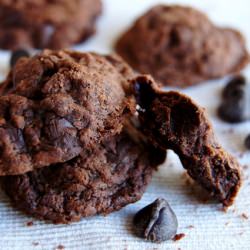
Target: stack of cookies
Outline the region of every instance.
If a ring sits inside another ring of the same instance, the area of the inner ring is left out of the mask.
[[[55,52],[51,51],[46,51],[32,58],[23,58],[18,61],[3,84],[1,91],[3,95],[0,101],[1,126],[0,131],[1,140],[0,144],[1,152],[0,175],[11,175],[3,179],[3,186],[6,192],[20,209],[39,218],[51,220],[56,223],[67,223],[78,220],[82,217],[89,216],[99,213],[105,214],[121,208],[129,203],[137,201],[141,196],[147,185],[156,166],[164,161],[166,153],[162,150],[157,150],[145,141],[137,128],[133,126],[130,120],[135,111],[135,104],[128,88],[128,79],[133,78],[134,72],[116,56],[102,56],[92,53],[80,53],[64,51]]]
[[[230,205],[236,195],[241,183],[240,173],[237,161],[223,150],[214,139],[212,128],[203,110],[189,98],[177,92],[162,92],[151,77],[137,74],[117,56],[103,56],[93,53],[85,53],[66,51],[54,51],[47,50],[33,57],[19,59],[1,86],[0,109],[0,171],[2,186],[17,208],[40,219],[50,220],[55,223],[68,223],[79,220],[80,218],[97,214],[108,214],[140,199],[156,167],[164,162],[167,148],[174,150],[191,176],[215,197],[225,205]]]

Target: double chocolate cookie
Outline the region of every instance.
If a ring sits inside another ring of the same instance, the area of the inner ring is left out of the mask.
[[[100,15],[102,7],[101,0],[63,0],[59,1],[39,0],[34,1],[28,0],[0,0],[0,48],[14,50],[20,48],[50,48],[57,49],[64,48],[83,41],[95,32],[95,24],[96,18]]]
[[[15,206],[22,210],[26,213],[41,219],[50,220],[55,223],[69,223],[74,221],[78,221],[81,217],[91,216],[97,214],[107,214],[120,209],[130,203],[135,202],[140,199],[157,165],[164,161],[166,153],[162,150],[157,150],[152,146],[141,140],[139,133],[134,128],[132,135],[130,129],[124,129],[122,133],[111,138],[105,141],[92,151],[86,150],[82,155],[64,163],[39,169],[23,175],[15,176],[8,176],[3,178],[3,187],[6,192],[11,198]]]
[[[119,39],[116,45],[117,52],[132,66],[140,72],[150,74],[157,80],[159,84],[164,85],[183,87],[196,84],[202,81],[223,76],[230,73],[238,72],[248,63],[249,57],[243,36],[237,31],[229,28],[221,28],[217,27],[208,19],[206,15],[193,8],[173,5],[158,5],[150,10],[136,21],[134,25]]]
[[[148,135],[154,144],[164,149],[172,149],[179,157],[184,167],[192,178],[226,206],[231,205],[240,187],[241,183],[240,167],[236,159],[230,155],[220,146],[215,138],[212,127],[203,109],[201,108],[188,97],[178,92],[173,91],[165,92],[160,90],[155,82],[149,77],[143,76],[134,80],[134,84],[137,101],[140,106],[139,111],[139,116],[144,133]]]
[[[34,169],[70,160],[79,155],[83,148],[91,148],[104,139],[121,132],[123,121],[133,114],[135,109],[134,98],[129,93],[128,80],[134,76],[133,71],[116,56],[102,56],[92,53],[81,53],[65,51],[54,52],[48,50],[32,58],[23,58],[18,61],[1,87],[1,92],[6,94],[0,98],[0,175],[21,174]]]

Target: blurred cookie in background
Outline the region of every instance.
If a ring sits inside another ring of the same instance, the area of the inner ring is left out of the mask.
[[[101,0],[63,0],[59,1],[39,0],[0,0],[0,48],[5,49],[14,50],[22,48],[49,48],[58,49],[67,47],[84,41],[95,32],[95,22],[97,18],[101,13],[102,9],[102,5]]]
[[[136,21],[132,27],[120,38],[115,46],[118,53],[131,65],[140,72],[152,74],[154,78],[158,81],[160,85],[171,86],[184,87],[200,83],[202,81],[224,76],[230,73],[238,72],[248,63],[249,57],[246,47],[244,37],[236,30],[228,28],[221,28],[214,25],[205,14],[193,8],[175,5],[159,5],[154,7]]]

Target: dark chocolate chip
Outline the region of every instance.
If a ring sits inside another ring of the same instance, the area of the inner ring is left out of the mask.
[[[245,145],[247,149],[250,149],[250,134],[246,137],[245,141]]]
[[[175,214],[165,199],[156,199],[155,201],[142,209],[135,215],[134,220],[134,227],[136,235],[150,241],[159,243],[168,240],[172,239],[176,235],[178,224],[177,219]]]
[[[231,98],[229,97],[234,97],[240,95],[241,91],[238,90],[242,88],[240,87],[244,87],[246,83],[246,79],[245,77],[241,75],[237,75],[232,78],[231,79],[227,84],[223,90],[222,95],[224,99]]]
[[[227,121],[225,122],[236,123],[241,122],[245,120],[244,111],[244,105],[243,100],[236,102],[224,100],[220,106],[218,110],[218,114],[222,120]]]
[[[150,79],[147,79],[149,78],[142,76],[140,76],[136,78],[133,83],[134,85],[134,90],[136,98],[137,103],[140,107],[142,110],[147,109],[150,104],[154,99],[155,98],[155,94],[150,83]]]
[[[226,86],[223,91],[222,96],[223,99],[221,104],[218,109],[218,115],[224,120],[228,122],[236,123],[237,122],[241,122],[250,119],[250,85],[243,76],[237,76],[233,78],[232,78]]]
[[[30,55],[28,51],[23,49],[18,49],[20,50],[13,51],[11,55],[10,61],[10,65],[12,68],[21,57],[29,57]]]

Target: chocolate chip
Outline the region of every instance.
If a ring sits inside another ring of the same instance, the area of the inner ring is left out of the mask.
[[[250,149],[250,134],[246,137],[245,141],[245,145],[247,149]]]
[[[241,122],[245,120],[244,115],[244,104],[240,101],[235,103],[232,101],[224,101],[221,105],[218,110],[218,115],[219,115],[221,119],[227,122],[234,123]]]
[[[231,79],[227,84],[223,90],[222,95],[224,99],[225,99],[236,96],[238,95],[240,91],[237,89],[239,89],[246,84],[246,78],[244,76],[240,75],[237,75],[232,78]]]
[[[13,51],[11,55],[10,61],[10,65],[12,68],[21,57],[29,57],[30,55],[28,51],[23,49],[18,49],[20,50]]]
[[[134,227],[136,235],[150,241],[159,243],[168,240],[172,239],[176,234],[178,225],[177,219],[175,214],[169,205],[166,200],[158,198],[152,203],[142,209],[135,215],[134,220]]]
[[[236,123],[237,122],[241,122],[250,119],[250,85],[243,76],[236,76],[230,80],[224,89],[222,95],[223,100],[219,108],[218,109],[218,115],[224,120],[228,122]]]

